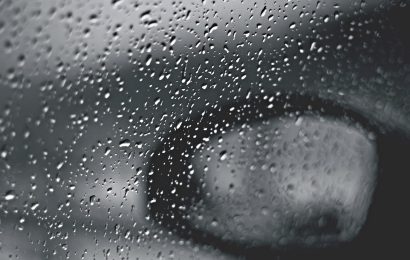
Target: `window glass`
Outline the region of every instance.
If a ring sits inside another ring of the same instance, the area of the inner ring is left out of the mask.
[[[409,8],[406,1],[360,0],[347,1],[277,0],[173,0],[169,1],[131,0],[84,1],[76,0],[0,0],[0,259],[350,259],[400,256],[406,254],[408,179],[408,158],[410,147],[410,73]]]

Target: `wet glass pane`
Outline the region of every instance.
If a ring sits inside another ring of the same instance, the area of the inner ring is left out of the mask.
[[[349,259],[406,258],[409,224],[407,209],[410,142],[410,43],[408,29],[410,10],[407,1],[362,0],[344,1],[181,0],[169,1],[134,0],[44,0],[0,0],[0,259]]]

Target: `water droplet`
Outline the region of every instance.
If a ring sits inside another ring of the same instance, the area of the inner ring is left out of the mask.
[[[228,155],[227,156],[227,151],[225,150],[223,151],[221,151],[219,155],[221,161],[223,161],[227,159]]]
[[[57,164],[56,169],[59,170],[64,166],[64,162],[61,162]]]
[[[120,140],[119,147],[123,148],[128,147],[132,144],[131,143],[129,139],[125,139],[121,141]]]
[[[14,192],[14,190],[11,190],[7,191],[4,197],[5,200],[8,201],[13,200],[17,197],[16,196]]]
[[[35,202],[31,204],[31,210],[33,210],[33,211],[37,209],[38,208],[40,204],[37,202]]]

